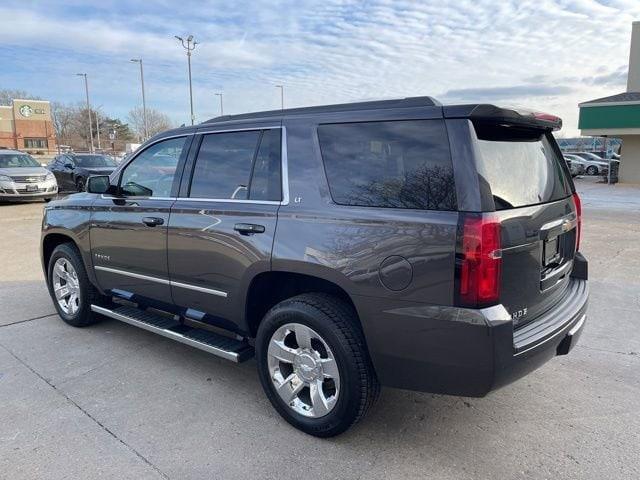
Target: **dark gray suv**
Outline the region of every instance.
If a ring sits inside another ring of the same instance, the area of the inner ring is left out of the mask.
[[[558,117],[484,105],[443,106],[430,97],[305,108],[218,117],[199,125],[169,131],[153,137],[109,176],[90,177],[86,191],[51,203],[45,210],[42,233],[42,261],[53,302],[63,320],[73,326],[88,326],[105,315],[236,362],[255,356],[263,389],[278,412],[294,426],[317,437],[340,434],[362,417],[375,401],[381,385],[445,394],[481,396],[522,376],[573,347],[584,325],[588,295],[586,259],[580,254],[581,206],[565,162],[551,133],[562,125]]]

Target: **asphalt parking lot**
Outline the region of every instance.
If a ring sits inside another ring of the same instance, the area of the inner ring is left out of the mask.
[[[0,477],[15,479],[52,478],[218,478],[223,479],[376,478],[501,479],[521,478],[640,479],[640,209],[640,187],[600,185],[589,179],[577,181],[584,205],[583,251],[590,261],[591,298],[586,330],[571,355],[557,358],[529,376],[482,399],[459,398],[385,389],[378,404],[366,419],[341,437],[323,441],[303,434],[282,421],[263,395],[253,361],[237,365],[110,319],[87,329],[73,329],[57,318],[45,287],[38,254],[39,230],[43,203],[0,206]]]

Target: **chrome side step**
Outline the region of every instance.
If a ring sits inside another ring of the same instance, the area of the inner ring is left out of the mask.
[[[176,320],[136,308],[127,306],[121,306],[111,309],[91,304],[91,311],[146,330],[188,345],[237,363],[242,362],[252,357],[254,353],[253,349],[247,342],[227,337],[207,330],[189,327],[182,324]]]

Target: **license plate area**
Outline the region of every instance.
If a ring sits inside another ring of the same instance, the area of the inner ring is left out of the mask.
[[[25,187],[25,191],[28,192],[37,192],[38,190],[38,185],[36,184],[27,184]]]
[[[559,246],[558,236],[554,237],[544,241],[543,246],[543,266],[546,267],[554,264],[559,263],[560,259]]]

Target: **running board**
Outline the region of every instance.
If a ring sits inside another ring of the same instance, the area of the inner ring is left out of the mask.
[[[191,346],[231,361],[238,363],[245,361],[253,356],[254,350],[247,342],[235,339],[203,329],[189,327],[172,318],[127,306],[121,306],[111,309],[91,304],[91,311],[143,329]]]

